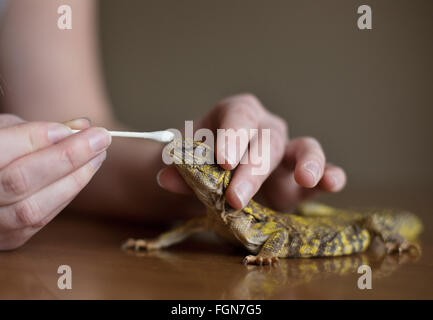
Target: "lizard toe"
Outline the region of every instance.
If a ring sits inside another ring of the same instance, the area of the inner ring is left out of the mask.
[[[139,239],[135,241],[134,248],[135,251],[140,251],[142,249],[148,249],[148,245],[147,241],[142,239]]]
[[[263,257],[259,256],[257,256],[255,262],[256,264],[262,266],[264,263],[264,259],[266,263],[266,261]]]
[[[147,250],[149,249],[149,242],[143,239],[134,239],[130,238],[123,243],[121,247],[124,250],[132,250],[136,251]]]
[[[249,264],[253,264],[261,266],[266,265],[277,265],[279,264],[279,260],[278,257],[272,256],[264,256],[258,255],[256,256],[252,255],[248,255],[250,256],[246,256],[243,260],[243,264],[247,265]]]
[[[255,260],[255,256],[251,255],[249,255],[245,257],[242,262],[244,265],[253,264],[254,264]]]
[[[131,238],[128,239],[122,243],[121,248],[123,250],[127,250],[133,248],[135,243],[135,240]]]
[[[406,241],[404,242],[398,246],[398,251],[401,256],[404,252],[414,253],[414,255],[420,255],[421,253],[421,247],[418,245],[420,244],[409,242],[410,241]]]
[[[275,256],[271,258],[271,264],[274,265],[279,265],[280,263],[279,259],[277,258],[279,257],[275,257]]]
[[[385,245],[386,250],[388,254],[395,252],[397,248],[397,244],[393,242],[387,242]]]
[[[404,238],[400,237],[397,238],[392,240],[385,243],[386,250],[388,254],[396,252],[401,256],[404,252],[415,253],[415,255],[419,255],[421,254],[421,250],[420,246],[416,243],[413,243]]]

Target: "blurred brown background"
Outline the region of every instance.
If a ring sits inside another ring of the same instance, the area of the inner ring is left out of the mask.
[[[432,128],[433,112],[433,1],[383,1],[288,1],[230,0],[216,1],[131,0],[127,1],[103,0],[100,4],[100,30],[107,84],[117,114],[121,120],[138,128],[148,130],[182,126],[184,120],[191,120],[204,113],[220,99],[228,95],[240,92],[251,92],[257,95],[269,109],[287,119],[290,125],[291,136],[310,135],[318,138],[326,150],[329,160],[345,167],[349,178],[349,189],[364,188],[431,189],[433,174]],[[373,30],[358,30],[357,25],[357,7],[363,4],[371,5],[373,13]]]

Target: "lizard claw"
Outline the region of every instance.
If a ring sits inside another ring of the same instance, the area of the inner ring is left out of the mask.
[[[152,249],[149,242],[143,239],[133,239],[131,238],[122,243],[124,244],[122,244],[121,248],[124,250],[129,250],[133,249],[135,251],[146,250],[150,250]]]
[[[279,261],[278,257],[274,256],[263,256],[259,254],[258,256],[250,255],[246,256],[243,260],[243,264],[246,265],[253,264],[262,266],[263,265],[279,265]]]
[[[416,243],[411,243],[405,239],[401,241],[394,241],[385,243],[386,250],[388,254],[390,253],[397,252],[401,256],[404,252],[408,252],[415,251],[417,255],[421,255],[421,247]]]

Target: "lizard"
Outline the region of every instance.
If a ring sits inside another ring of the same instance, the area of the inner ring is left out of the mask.
[[[292,213],[283,213],[275,211],[253,200],[240,210],[235,209],[228,204],[224,195],[235,170],[227,170],[212,162],[206,162],[213,153],[212,148],[200,141],[175,139],[164,152],[170,156],[180,174],[206,208],[206,215],[194,218],[168,232],[162,234],[154,239],[128,239],[122,245],[123,250],[158,250],[180,242],[195,233],[210,229],[220,236],[247,249],[251,254],[242,259],[244,264],[267,265],[278,264],[280,258],[302,258],[342,256],[365,251],[377,236],[385,246],[387,253],[413,251],[420,253],[420,247],[415,241],[422,230],[422,224],[419,218],[411,212],[386,209],[365,211],[367,212],[334,208],[321,203],[307,202],[301,203]]]

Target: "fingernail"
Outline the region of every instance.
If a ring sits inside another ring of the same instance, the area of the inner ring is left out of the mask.
[[[253,193],[253,188],[252,184],[248,181],[244,180],[245,181],[241,181],[235,188],[234,191],[238,199],[241,203],[242,204],[242,208],[246,206]]]
[[[307,171],[313,176],[314,182],[315,183],[317,182],[320,174],[320,169],[319,165],[315,162],[314,161],[310,161],[306,163],[305,162],[304,169]]]
[[[72,128],[81,128],[84,126],[89,126],[91,125],[91,121],[89,118],[85,117],[81,117],[77,118],[64,122],[65,125]]]
[[[224,159],[226,164],[228,164],[233,168],[235,164],[235,161],[230,158],[230,156],[226,155],[228,156],[224,155]]]
[[[91,148],[94,152],[99,152],[107,148],[111,143],[111,136],[106,129],[102,128],[93,128],[89,138],[89,144]]]
[[[340,184],[340,182],[336,175],[332,175],[332,182],[333,180],[332,189],[334,189],[335,190],[339,188]]]
[[[229,143],[227,150],[227,157],[225,158],[228,164],[233,168],[235,167],[237,156],[238,151],[236,145],[230,145]]]
[[[100,167],[102,163],[106,158],[106,151],[103,152],[91,160],[90,161],[90,165],[96,170],[98,170]]]
[[[163,169],[159,170],[159,171],[156,176],[156,178],[158,185],[162,188],[163,188],[165,187],[161,184],[160,177],[161,174],[164,169]]]
[[[233,162],[230,157],[227,153],[228,150],[224,149],[224,152],[221,152],[220,154],[222,158],[223,163],[217,163],[221,165],[222,164],[230,164],[228,165],[232,166]]]
[[[48,130],[48,138],[50,142],[54,144],[55,143],[63,139],[72,134],[72,132],[70,128],[66,126],[58,124],[54,125]]]

